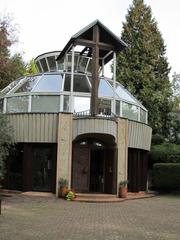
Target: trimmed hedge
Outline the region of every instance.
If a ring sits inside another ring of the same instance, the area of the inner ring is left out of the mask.
[[[149,162],[150,166],[153,166],[154,163],[180,163],[180,144],[176,144],[164,143],[166,144],[157,145],[153,145],[149,154]]]
[[[153,184],[155,188],[165,190],[179,190],[180,188],[180,163],[158,163],[153,165]]]

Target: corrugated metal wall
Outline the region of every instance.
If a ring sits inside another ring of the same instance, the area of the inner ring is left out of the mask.
[[[44,113],[32,113],[30,114],[11,114],[7,115],[9,122],[13,129],[13,133],[15,141],[18,142],[36,142],[43,143],[41,142],[49,143],[53,143],[57,142],[57,120],[58,114]]]
[[[134,148],[148,150],[149,152],[151,145],[151,141],[152,129],[148,126],[144,124],[138,122],[132,121],[128,121],[128,147]]]
[[[54,113],[32,113],[30,114],[11,114],[7,115],[11,126],[13,127],[14,134],[14,138],[16,142],[23,142],[56,143],[57,141],[58,114]],[[78,135],[90,133],[94,133],[109,134],[117,138],[117,123],[113,120],[89,118],[87,119],[73,119],[73,139],[75,139]],[[150,150],[152,129],[148,126],[144,124],[138,122],[132,121],[128,121],[128,147],[147,150]]]
[[[109,134],[114,136],[116,140],[116,122],[111,120],[103,119],[98,119],[92,118],[86,119],[82,118],[84,119],[74,119],[73,122],[73,139],[82,134],[93,133]]]

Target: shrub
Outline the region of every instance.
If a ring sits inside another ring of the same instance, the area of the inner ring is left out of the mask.
[[[176,144],[164,143],[166,144],[157,145],[153,145],[150,152],[149,156],[149,162],[150,166],[153,166],[154,163],[180,163],[180,145]]]
[[[155,188],[165,190],[171,190],[180,189],[180,163],[158,163],[153,165],[153,184]]]
[[[152,136],[152,144],[157,144],[157,145],[161,144],[165,141],[164,136],[163,136],[159,134],[156,134]]]
[[[74,192],[71,191],[70,190],[66,196],[66,198],[68,201],[72,201],[73,200],[75,196]]]

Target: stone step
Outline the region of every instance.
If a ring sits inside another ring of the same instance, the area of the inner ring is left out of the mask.
[[[140,193],[133,193],[129,192],[127,198],[118,198],[116,195],[112,194],[106,194],[82,193],[76,193],[76,198],[74,199],[75,201],[84,202],[90,202],[95,203],[99,202],[104,203],[108,203],[122,202],[128,200],[134,200],[139,199],[150,198],[156,196],[156,194],[154,193],[138,192]]]

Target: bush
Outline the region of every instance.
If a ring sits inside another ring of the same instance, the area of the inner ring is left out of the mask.
[[[157,145],[153,145],[149,154],[149,163],[151,167],[152,167],[154,163],[180,163],[180,145],[176,144],[164,143],[166,144]]]
[[[75,197],[75,196],[74,192],[71,191],[70,190],[66,196],[66,198],[68,201],[72,201]]]
[[[157,163],[159,164],[154,164],[153,169],[153,184],[155,188],[163,190],[179,190],[180,188],[180,163]]]
[[[157,144],[157,145],[161,144],[165,141],[164,136],[163,136],[159,134],[156,134],[152,136],[152,144]]]

